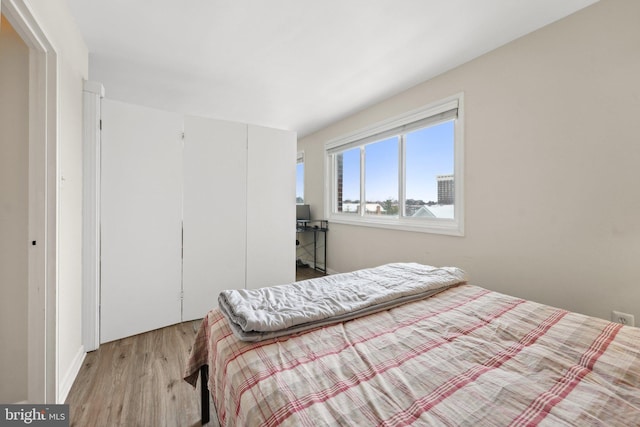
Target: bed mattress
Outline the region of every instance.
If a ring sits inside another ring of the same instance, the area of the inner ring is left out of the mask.
[[[219,309],[212,309],[202,321],[185,373],[185,380],[194,385],[201,365],[209,365],[209,386],[221,426],[424,425],[524,425],[632,426],[640,424],[640,330],[506,295],[463,283],[431,297],[348,321],[289,336],[257,342],[246,342],[236,339]]]

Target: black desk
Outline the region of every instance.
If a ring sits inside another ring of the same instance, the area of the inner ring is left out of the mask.
[[[312,220],[308,221],[296,221],[296,233],[313,233],[313,268],[324,273],[327,273],[327,245],[326,234],[328,230],[328,220]],[[321,243],[324,251],[323,265],[320,268],[317,261],[318,243]],[[319,237],[321,237],[321,241],[319,241]]]

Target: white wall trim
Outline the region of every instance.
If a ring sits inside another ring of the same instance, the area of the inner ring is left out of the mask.
[[[350,142],[357,141],[399,126],[403,125],[456,108],[460,108],[460,101],[464,96],[462,92],[448,97],[439,101],[433,102],[390,118],[374,123],[363,128],[332,139],[325,143],[325,150],[329,150],[343,146]]]
[[[58,120],[58,64],[56,52],[25,0],[2,0],[3,13],[29,49],[29,220],[28,341],[28,402],[33,403],[55,402],[57,373],[57,339],[56,324],[58,267],[57,262],[57,224],[58,202],[57,194]]]
[[[56,404],[63,404],[66,400],[73,384],[81,368],[87,353],[82,345],[81,345],[72,362],[69,368],[62,378],[59,384],[59,390],[57,395]]]
[[[92,351],[98,349],[100,341],[100,321],[99,317],[100,289],[100,199],[101,129],[101,100],[104,96],[104,88],[100,83],[85,81],[83,91],[83,209],[82,284],[83,295],[82,310],[82,341],[86,351]]]

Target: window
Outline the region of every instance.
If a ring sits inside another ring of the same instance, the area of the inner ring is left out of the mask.
[[[304,153],[300,151],[297,155],[296,178],[296,204],[304,204]]]
[[[334,222],[463,236],[463,178],[462,93],[436,104],[432,104],[329,142],[325,146],[327,170],[326,180],[327,208],[326,216]]]

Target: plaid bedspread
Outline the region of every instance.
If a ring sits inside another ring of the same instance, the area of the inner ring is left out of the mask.
[[[461,285],[429,298],[375,314],[294,336],[253,343],[243,342],[235,338],[219,310],[213,309],[202,322],[185,373],[185,380],[195,386],[199,367],[207,363],[210,368],[209,388],[222,426],[265,426],[382,425],[551,426],[564,425],[587,426],[640,426],[640,328],[629,327],[508,296],[471,285]]]

